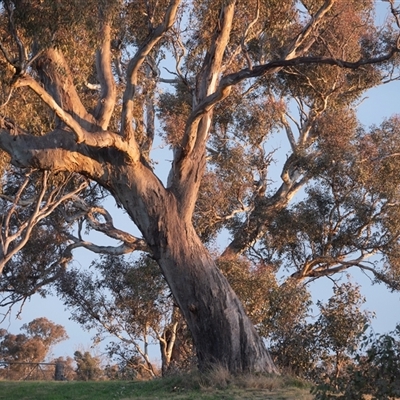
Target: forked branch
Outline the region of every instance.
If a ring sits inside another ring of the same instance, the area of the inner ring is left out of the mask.
[[[145,60],[148,55],[168,30],[171,28],[175,21],[180,0],[171,0],[165,14],[163,22],[154,29],[140,47],[133,58],[129,62],[127,70],[127,81],[125,91],[123,97],[123,106],[121,122],[121,131],[122,135],[130,144],[136,153],[136,159],[139,159],[140,153],[138,143],[136,142],[132,125],[134,105],[134,101],[138,79],[138,73]]]
[[[115,227],[112,217],[107,210],[100,206],[94,207],[90,206],[82,199],[76,197],[72,200],[73,206],[77,209],[77,213],[71,217],[65,217],[69,220],[75,220],[78,218],[84,218],[91,229],[104,234],[110,238],[123,242],[117,246],[103,246],[97,245],[87,240],[83,240],[81,234],[77,237],[71,234],[68,235],[68,238],[73,241],[73,245],[71,246],[71,250],[78,247],[82,247],[97,253],[102,254],[121,255],[130,253],[136,251],[150,252],[150,249],[145,241]]]

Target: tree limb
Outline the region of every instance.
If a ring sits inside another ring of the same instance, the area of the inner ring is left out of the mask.
[[[127,72],[127,82],[123,97],[123,104],[121,122],[121,131],[122,135],[130,144],[136,154],[135,160],[139,160],[140,154],[139,147],[135,139],[132,124],[134,104],[134,100],[138,78],[138,72],[144,61],[147,56],[163,36],[167,30],[171,28],[175,21],[176,16],[180,0],[171,0],[165,15],[163,23],[155,28],[140,47],[133,58],[129,61]]]
[[[78,94],[73,80],[72,73],[67,62],[59,49],[50,48],[39,53],[33,58],[37,58],[35,65],[45,90],[56,102],[63,110],[73,117],[85,130],[89,131],[100,130],[93,115],[88,113]],[[28,71],[20,74],[16,74],[14,78],[14,86],[18,86],[19,77],[28,76]],[[58,117],[65,123],[59,115]]]
[[[84,247],[96,253],[118,255],[127,254],[136,251],[151,252],[145,240],[136,237],[122,230],[115,228],[112,217],[107,210],[102,207],[92,207],[88,205],[82,200],[75,197],[73,200],[73,205],[82,211],[82,213],[78,215],[85,218],[88,224],[92,229],[102,233],[113,239],[124,242],[120,245],[115,247],[113,246],[99,246],[85,240],[79,239],[72,235],[68,235],[69,239],[75,243],[75,247]],[[101,215],[105,220],[105,222],[100,222],[96,215]]]
[[[1,239],[0,276],[5,266],[11,259],[15,255],[24,247],[30,238],[34,227],[42,220],[47,217],[61,204],[73,197],[87,187],[87,181],[85,180],[78,186],[71,191],[66,193],[62,193],[55,199],[52,194],[47,192],[47,186],[49,175],[49,171],[44,171],[42,177],[42,186],[37,198],[34,209],[28,218],[16,227],[11,225],[11,217],[14,213],[19,200],[29,181],[29,177],[26,178],[24,183],[18,193],[12,206],[8,212],[2,226]],[[56,187],[52,192],[58,191]]]
[[[48,100],[52,104],[56,107],[62,117],[78,130],[81,143],[76,140],[77,134],[74,138],[67,130],[57,129],[40,137],[27,134],[10,121],[0,118],[0,148],[9,153],[15,165],[25,167],[36,167],[53,170],[68,170],[72,172],[82,172],[94,179],[102,174],[104,167],[99,160],[100,154],[94,150],[103,148],[119,150],[127,157],[127,161],[132,162],[136,156],[135,152],[121,136],[113,132],[105,131],[91,133],[81,128],[73,118],[60,108],[51,96],[32,79],[28,78]]]
[[[305,49],[302,49],[300,52],[304,54],[304,51],[310,47],[314,43],[315,39],[310,40],[306,45],[306,42],[312,33],[317,29],[319,24],[323,21],[326,14],[330,11],[336,0],[326,0],[315,15],[311,17],[311,19],[308,23],[302,30],[299,34],[285,50],[283,59],[288,60],[295,58],[298,54],[298,51],[301,46],[305,45]]]
[[[116,98],[116,90],[111,65],[111,26],[107,23],[103,23],[102,26],[101,33],[103,40],[99,50],[96,53],[96,64],[97,76],[101,86],[101,95],[94,114],[98,124],[103,130],[107,129],[114,109]]]

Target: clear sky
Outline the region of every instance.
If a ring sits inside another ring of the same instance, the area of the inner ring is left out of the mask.
[[[53,353],[57,356],[73,356],[74,350],[90,347],[92,334],[86,332],[77,324],[69,320],[69,312],[57,298],[51,296],[45,299],[36,296],[26,303],[19,320],[15,320],[15,313],[0,325],[1,328],[7,329],[11,332],[17,333],[21,325],[30,321],[35,318],[44,316],[56,323],[65,326],[70,339],[56,346]],[[373,324],[374,331],[383,333],[393,329],[396,323],[400,321],[400,293],[390,293],[384,285],[371,285],[371,280],[365,275],[355,270],[350,270],[354,282],[360,283],[362,287],[362,292],[367,299],[366,309],[376,312],[377,317]],[[383,119],[400,112],[400,80],[369,91],[364,100],[358,107],[358,114],[361,121],[367,127],[373,124],[380,124]],[[326,300],[332,294],[332,283],[327,279],[320,279],[310,286],[314,299]],[[84,250],[75,251],[75,259],[74,264],[78,266],[87,267],[93,259],[93,254]],[[117,227],[127,230],[131,229],[127,217],[121,210],[116,210],[115,223]],[[154,153],[160,158],[158,167],[164,178],[169,166],[166,162],[169,157],[158,148]],[[382,19],[387,13],[387,2],[377,2],[378,18]],[[154,357],[157,358],[156,352]]]

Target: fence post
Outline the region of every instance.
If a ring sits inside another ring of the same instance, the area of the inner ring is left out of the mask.
[[[55,380],[57,381],[61,381],[65,380],[64,371],[64,363],[59,361],[57,361],[55,365]]]

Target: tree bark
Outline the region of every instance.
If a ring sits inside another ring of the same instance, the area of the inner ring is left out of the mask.
[[[179,218],[169,224],[175,229],[167,229],[167,235],[169,244],[166,248],[161,245],[156,253],[156,258],[167,280],[191,331],[196,349],[200,368],[203,370],[215,364],[219,364],[233,372],[253,371],[266,372],[277,372],[261,338],[257,334],[253,325],[247,316],[239,300],[226,279],[219,270],[191,227],[181,226]],[[158,231],[159,240],[164,241],[164,231]]]

